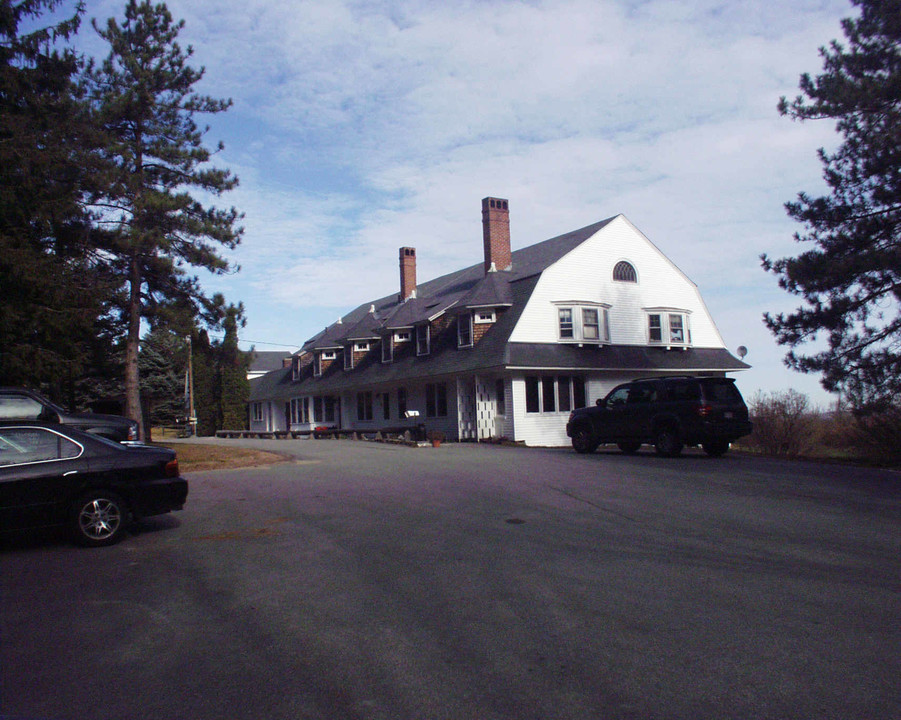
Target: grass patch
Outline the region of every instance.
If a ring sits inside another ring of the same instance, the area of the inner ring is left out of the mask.
[[[190,472],[233,469],[265,465],[290,461],[292,457],[278,453],[246,448],[202,444],[180,443],[175,444],[155,443],[162,446],[171,448],[177,452],[180,472]]]

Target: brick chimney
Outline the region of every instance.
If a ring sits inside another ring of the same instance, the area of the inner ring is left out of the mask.
[[[482,200],[483,235],[484,247],[484,265],[486,273],[491,271],[492,264],[497,271],[509,270],[512,265],[508,201],[504,199],[487,197]]]
[[[399,252],[400,282],[400,301],[405,301],[415,294],[416,286],[416,252],[415,248],[409,247],[400,247]]]

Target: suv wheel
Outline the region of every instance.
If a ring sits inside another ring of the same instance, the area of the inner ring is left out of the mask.
[[[617,444],[618,448],[625,454],[629,454],[629,455],[637,453],[641,445],[641,443],[633,441],[625,441]]]
[[[683,444],[676,429],[672,427],[663,427],[657,431],[654,443],[657,454],[666,457],[677,457],[681,452]]]
[[[706,442],[702,444],[703,449],[706,454],[711,457],[720,457],[728,451],[730,444],[728,441],[720,440],[713,440],[715,441]]]
[[[594,442],[591,431],[586,426],[576,428],[572,437],[572,446],[577,453],[583,454],[592,453],[597,447],[598,443]]]

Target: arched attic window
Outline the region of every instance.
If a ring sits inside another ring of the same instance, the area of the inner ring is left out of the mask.
[[[620,261],[615,266],[613,272],[613,280],[617,281],[637,283],[637,274],[633,265],[626,261]]]

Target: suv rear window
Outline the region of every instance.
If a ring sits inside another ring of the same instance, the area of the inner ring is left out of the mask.
[[[742,402],[741,396],[737,388],[733,382],[729,381],[703,381],[705,397],[708,402],[714,402],[733,403]]]

